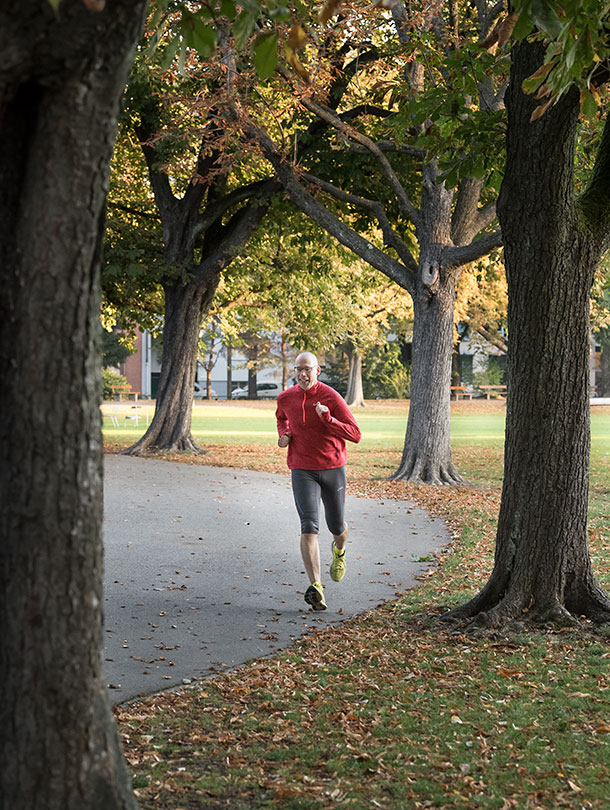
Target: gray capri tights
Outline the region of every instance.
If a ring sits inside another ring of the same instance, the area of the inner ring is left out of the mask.
[[[301,534],[319,534],[319,507],[321,498],[324,505],[326,523],[330,532],[334,535],[341,535],[345,529],[344,518],[344,510],[346,477],[345,466],[327,470],[314,470],[292,469],[292,488],[296,506],[301,522]]]

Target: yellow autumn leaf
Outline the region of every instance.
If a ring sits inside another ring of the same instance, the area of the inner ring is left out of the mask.
[[[552,104],[552,98],[544,104],[538,106],[533,112],[530,118],[530,124],[542,117],[547,110]]]
[[[301,62],[295,51],[287,46],[286,51],[287,60],[289,63],[307,84],[311,84],[311,80],[307,70]]]
[[[307,36],[303,28],[298,24],[293,24],[289,32],[287,40],[287,47],[294,51],[298,51],[305,47],[307,43]]]
[[[520,16],[516,13],[511,13],[503,21],[498,32],[498,47],[502,47],[510,38],[517,22]]]
[[[337,14],[339,9],[342,4],[343,0],[327,0],[327,1],[322,8],[319,13],[318,18],[320,23],[324,24],[328,22],[331,18]]]

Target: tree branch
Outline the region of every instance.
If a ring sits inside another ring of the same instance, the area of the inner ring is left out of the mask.
[[[215,250],[204,257],[196,268],[195,275],[200,279],[208,275],[218,274],[233,261],[240,248],[244,246],[258,227],[268,210],[272,196],[270,192],[266,200],[251,204],[242,209],[233,216],[228,224],[222,228],[223,235],[219,242],[215,243]]]
[[[589,225],[596,230],[603,243],[607,245],[610,234],[610,116],[607,114],[601,141],[597,153],[593,170],[590,181],[586,189],[579,199],[578,204],[585,216]]]
[[[342,244],[368,263],[383,273],[413,295],[416,281],[411,268],[388,256],[348,226],[312,196],[302,185],[291,166],[284,160],[270,137],[263,131],[250,124],[246,129],[246,135],[260,146],[265,156],[274,168],[278,177],[294,204]]]
[[[371,200],[344,191],[329,183],[304,172],[303,178],[339,200],[358,207],[371,211],[376,217],[382,232],[385,244],[395,250],[401,260],[413,273],[417,273],[417,263],[406,245],[398,236],[393,229],[380,202],[376,200]]]
[[[258,196],[266,197],[280,190],[282,186],[270,177],[233,190],[220,198],[215,198],[206,208],[203,214],[197,218],[193,228],[193,236],[195,237],[209,229],[214,223],[219,221],[230,208],[234,206]]]
[[[481,209],[478,208],[481,194],[484,185],[483,181],[473,178],[466,178],[460,182],[456,204],[453,214],[451,224],[452,241],[457,245],[464,245],[470,243],[478,233],[491,225],[496,218],[496,205],[495,201]]]
[[[166,224],[170,221],[179,203],[179,199],[175,197],[171,189],[169,179],[165,173],[155,168],[156,154],[154,147],[147,143],[141,143],[142,150],[147,166],[150,180],[154,195],[164,226],[164,239],[165,237]]]
[[[487,234],[478,240],[466,245],[453,247],[445,247],[442,253],[442,262],[444,266],[453,266],[458,267],[469,263],[488,254],[490,251],[503,245],[502,233],[499,229],[489,234]]]
[[[506,354],[509,349],[507,342],[498,334],[494,334],[487,326],[479,326],[477,331],[487,342],[499,349]]]
[[[119,210],[136,216],[156,220],[154,221],[159,221],[160,219],[159,215],[152,213],[143,211],[136,209],[118,203],[110,202],[110,200],[107,204],[108,208]]]
[[[406,145],[398,146],[394,143],[390,141],[377,141],[375,144],[377,148],[384,152],[390,152],[407,155],[424,161],[427,153],[423,150],[416,147]],[[365,153],[369,150],[359,144],[348,144],[349,151],[360,153]]]
[[[325,106],[311,99],[304,97],[300,99],[301,104],[323,120],[327,121],[339,132],[343,134],[348,138],[362,145],[375,157],[389,181],[392,189],[396,196],[399,208],[403,214],[417,227],[420,222],[420,214],[410,201],[393,168],[383,153],[372,140],[360,133],[355,129],[343,123],[336,113]]]

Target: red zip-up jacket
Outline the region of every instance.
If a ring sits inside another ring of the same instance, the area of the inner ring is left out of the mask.
[[[345,401],[334,389],[319,381],[306,392],[297,384],[278,395],[276,414],[278,435],[291,434],[291,439],[288,445],[287,464],[290,469],[327,470],[343,466],[346,462],[346,440],[358,443],[361,438],[361,433]],[[320,417],[314,408],[317,401],[330,409]]]

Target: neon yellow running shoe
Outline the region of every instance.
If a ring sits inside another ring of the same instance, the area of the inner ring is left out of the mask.
[[[305,601],[311,606],[314,611],[320,611],[328,609],[325,600],[322,585],[316,582],[309,586],[306,591],[304,597]]]
[[[333,557],[330,568],[330,576],[333,581],[337,582],[341,581],[345,574],[346,569],[345,556],[345,548],[341,551],[338,550],[333,540],[332,545],[332,555]]]

